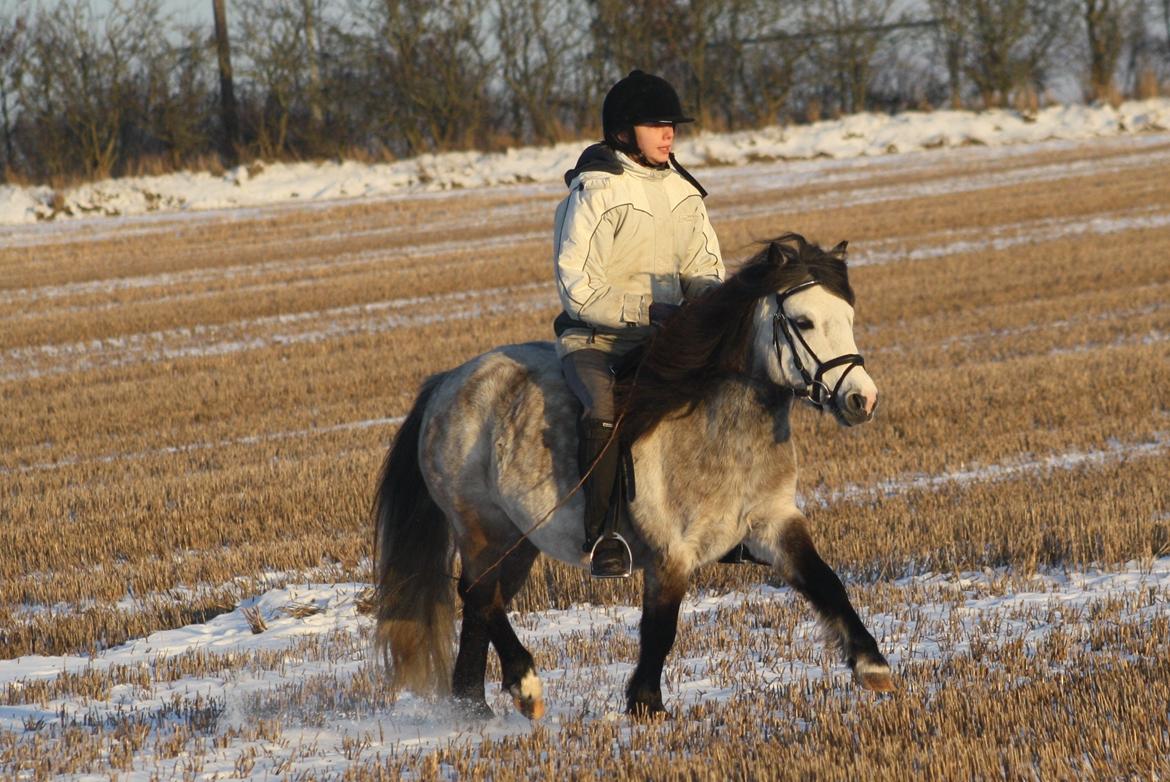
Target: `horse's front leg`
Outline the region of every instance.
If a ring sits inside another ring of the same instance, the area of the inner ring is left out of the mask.
[[[665,660],[675,640],[680,606],[687,587],[688,577],[659,567],[647,567],[644,577],[643,608],[640,626],[640,654],[638,663],[627,686],[627,711],[636,716],[647,716],[665,713],[661,692],[661,676]]]
[[[892,691],[894,687],[888,663],[878,649],[876,641],[866,628],[850,602],[843,584],[835,573],[818,554],[812,540],[806,518],[799,513],[776,525],[760,542],[770,550],[776,572],[811,603],[830,636],[830,640],[840,648],[857,681],[865,688],[876,691]]]

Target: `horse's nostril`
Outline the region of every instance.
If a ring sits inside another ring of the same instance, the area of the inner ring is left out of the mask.
[[[848,394],[846,402],[848,409],[852,412],[859,413],[864,411],[865,405],[865,399],[860,393],[855,392]]]

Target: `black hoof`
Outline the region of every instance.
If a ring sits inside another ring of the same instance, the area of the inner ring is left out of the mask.
[[[452,700],[457,715],[465,719],[476,721],[485,721],[494,719],[495,714],[487,704],[485,700],[456,698]]]
[[[664,707],[660,701],[652,704],[640,703],[630,703],[626,712],[636,721],[652,722],[667,721],[672,719],[672,715]]]
[[[668,714],[665,708],[661,697],[661,693],[647,690],[638,691],[632,688],[627,694],[627,713],[638,719],[660,719],[667,718]]]

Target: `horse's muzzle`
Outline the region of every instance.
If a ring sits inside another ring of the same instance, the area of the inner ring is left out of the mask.
[[[835,406],[842,423],[849,426],[867,422],[872,419],[877,403],[877,395],[868,396],[856,391],[845,394],[844,403]]]

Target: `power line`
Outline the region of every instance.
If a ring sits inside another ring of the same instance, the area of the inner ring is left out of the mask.
[[[744,44],[755,44],[804,39],[810,39],[851,35],[874,32],[888,32],[901,29],[909,29],[935,27],[941,23],[936,18],[926,20],[911,20],[868,26],[854,25],[842,27],[812,30],[805,30],[796,32],[778,31],[764,35],[741,39],[737,43]],[[727,44],[712,44],[716,45],[729,45]]]

